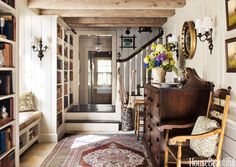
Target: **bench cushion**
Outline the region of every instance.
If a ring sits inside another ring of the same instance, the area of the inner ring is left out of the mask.
[[[34,122],[41,119],[42,115],[43,114],[39,111],[34,111],[32,112],[20,112],[19,115],[19,120],[20,130],[22,130]]]

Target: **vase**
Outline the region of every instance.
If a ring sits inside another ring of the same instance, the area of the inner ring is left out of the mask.
[[[165,82],[166,70],[163,70],[165,69],[158,67],[156,67],[152,69],[152,75],[153,83],[160,83]]]

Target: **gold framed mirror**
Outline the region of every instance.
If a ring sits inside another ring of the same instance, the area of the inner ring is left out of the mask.
[[[195,29],[195,25],[193,21],[185,21],[182,28],[181,41],[181,49],[183,56],[187,59],[192,59],[194,56],[196,51],[197,41],[197,34]]]

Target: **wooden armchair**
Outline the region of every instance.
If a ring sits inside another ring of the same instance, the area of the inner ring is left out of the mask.
[[[224,137],[227,118],[230,99],[230,88],[231,90],[230,86],[227,91],[227,89],[218,89],[215,93],[211,92],[209,99],[208,107],[207,112],[207,117],[215,120],[219,123],[220,127],[212,131],[202,134],[195,135],[179,136],[174,137],[169,139],[169,130],[173,129],[175,126],[162,127],[166,132],[166,138],[165,153],[164,166],[167,167],[170,165],[176,164],[177,167],[180,167],[184,165],[190,165],[190,161],[193,157],[194,159],[195,160],[200,160],[197,162],[205,162],[209,159],[208,158],[200,157],[198,157],[196,153],[192,150],[190,149],[188,141],[192,140],[208,138],[208,137],[213,136],[218,134],[218,138],[217,143],[218,147],[216,153],[212,158],[212,160],[216,160],[216,167],[220,167],[220,161],[222,148]],[[175,128],[181,128],[181,126],[180,125]]]

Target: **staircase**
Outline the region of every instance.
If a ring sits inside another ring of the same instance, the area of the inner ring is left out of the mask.
[[[122,93],[126,95],[126,97],[124,97],[124,104],[128,104],[128,98],[130,93],[131,95],[131,100],[136,99],[143,99],[144,97],[144,85],[148,80],[148,75],[145,68],[144,69],[143,61],[144,57],[150,53],[151,51],[151,47],[152,43],[162,43],[163,29],[160,28],[159,31],[158,35],[156,36],[133,53],[129,56],[125,58],[121,58],[121,54],[119,53],[118,52],[117,61],[117,68],[119,69],[120,73],[121,83],[117,87],[119,88],[118,92],[120,92],[125,91]],[[135,75],[134,80],[135,81],[131,81],[131,76],[132,70],[135,70]],[[132,86],[130,85],[131,83],[132,82]],[[122,89],[123,87],[123,90],[119,90]]]
[[[123,59],[121,55],[122,54],[118,53],[117,58],[117,68],[119,75],[120,79],[117,85],[117,92],[116,113],[106,113],[84,112],[67,112],[65,116],[65,124],[66,124],[65,128],[67,132],[87,131],[106,132],[116,132],[120,129],[121,109],[121,105],[128,105],[128,100],[129,94],[131,94],[130,98],[131,100],[136,99],[144,99],[144,84],[148,78],[145,70],[143,64],[143,60],[146,55],[150,53],[151,49],[151,45],[154,41],[154,43],[162,43],[163,30],[161,28],[157,36],[156,36],[129,56]],[[125,95],[123,101],[121,96],[122,90]],[[134,78],[131,83],[131,76],[133,70]],[[132,83],[131,88],[129,85]],[[119,118],[119,120],[116,119]]]

